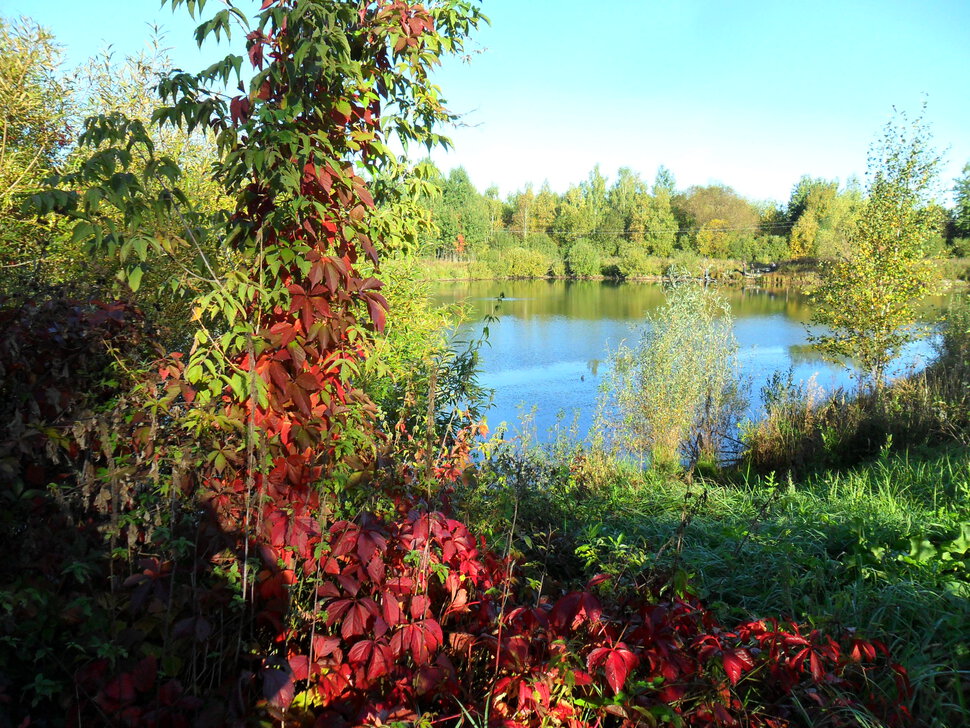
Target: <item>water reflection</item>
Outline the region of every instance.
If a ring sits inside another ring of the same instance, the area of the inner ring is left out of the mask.
[[[664,303],[664,291],[658,284],[579,281],[470,281],[438,284],[434,293],[441,302],[465,301],[472,309],[475,322],[465,326],[462,337],[479,335],[483,316],[491,314],[500,319],[489,326],[489,345],[481,350],[482,384],[495,390],[494,406],[487,416],[490,423],[517,423],[522,406],[535,408],[535,423],[540,439],[555,425],[558,413],[565,412],[569,420],[577,410],[580,434],[590,426],[609,353],[622,341],[635,342],[641,334],[645,315]],[[750,384],[752,396],[748,416],[755,419],[761,412],[759,393],[772,374],[792,367],[796,381],[806,382],[813,378],[824,391],[854,383],[846,368],[823,361],[807,342],[807,330],[811,309],[806,296],[796,290],[726,287],[720,289],[730,302],[735,321],[742,378]],[[898,374],[910,367],[921,368],[932,356],[933,342],[925,339],[908,347],[893,365],[891,374]],[[927,313],[946,303],[943,296],[927,302]]]

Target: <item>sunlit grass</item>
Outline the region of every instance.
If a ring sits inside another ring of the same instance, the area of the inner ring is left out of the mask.
[[[494,471],[484,471],[479,493],[465,499],[476,520],[489,523],[499,532],[515,508],[519,548],[546,573],[544,584],[587,578],[593,571],[605,570],[632,581],[679,568],[689,573],[694,590],[727,621],[775,615],[829,629],[851,629],[869,638],[882,640],[911,672],[914,686],[912,709],[920,725],[970,725],[965,695],[970,665],[970,582],[943,559],[907,560],[913,539],[942,543],[958,534],[961,522],[970,521],[970,450],[958,448],[888,453],[850,469],[789,478],[734,472],[695,480],[643,471],[628,463],[609,461],[594,453],[577,450],[568,455],[560,448],[555,454],[534,449],[519,456],[517,469],[493,461]],[[556,559],[538,546],[543,537],[555,545]]]

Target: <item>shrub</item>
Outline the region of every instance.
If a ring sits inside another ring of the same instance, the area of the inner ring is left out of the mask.
[[[587,278],[600,275],[601,269],[601,260],[597,249],[587,239],[579,239],[570,246],[567,256],[569,271],[575,277]]]
[[[665,266],[665,259],[654,257],[649,254],[645,248],[633,242],[625,242],[620,245],[617,266],[621,274],[626,278],[635,278],[659,276],[663,274]]]
[[[470,263],[468,269],[468,278],[475,280],[481,279],[485,280],[490,279],[495,277],[495,274],[486,260],[477,260]]]
[[[852,465],[881,451],[889,443],[898,448],[953,442],[970,445],[970,314],[965,304],[951,307],[940,326],[940,342],[937,360],[921,372],[890,382],[880,394],[872,391],[853,393],[841,389],[826,395],[811,384],[801,385],[794,382],[791,374],[775,375],[762,392],[766,415],[744,433],[746,461],[762,472],[774,470],[812,470],[830,466]]]
[[[695,276],[703,274],[703,269],[702,260],[694,250],[690,248],[686,248],[676,252],[670,262],[670,268]]]
[[[950,255],[958,258],[970,256],[970,237],[954,237],[950,242]]]
[[[611,369],[600,406],[600,417],[613,431],[614,444],[620,449],[639,456],[649,453],[655,465],[674,466],[684,457],[693,465],[702,455],[719,459],[724,451],[725,435],[743,412],[744,399],[736,375],[737,343],[733,335],[729,304],[724,298],[709,289],[688,284],[676,286],[669,291],[666,303],[650,317],[640,342],[633,349],[622,344],[611,358]]]
[[[552,261],[539,251],[532,250],[519,246],[499,251],[492,251],[487,261],[489,266],[495,273],[496,277],[514,277],[537,278],[546,276],[549,272]]]
[[[970,281],[970,258],[966,257],[956,257],[954,258],[946,258],[940,259],[936,262],[939,268],[940,275],[943,279],[953,281]]]

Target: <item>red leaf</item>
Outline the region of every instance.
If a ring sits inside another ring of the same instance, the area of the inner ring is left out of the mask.
[[[104,705],[108,710],[114,710],[123,705],[129,703],[135,699],[135,691],[134,682],[130,673],[122,673],[106,685],[103,691],[103,697],[113,705]]]
[[[264,696],[270,704],[282,710],[288,709],[294,698],[294,684],[291,676],[282,670],[267,668],[262,671]]]
[[[610,580],[612,576],[608,574],[602,573],[595,576],[588,581],[586,585],[587,590],[593,587]]]
[[[305,655],[294,655],[289,658],[288,662],[293,675],[293,679],[298,681],[307,679],[309,674],[309,658]]]
[[[340,639],[336,637],[327,637],[315,635],[312,642],[313,650],[313,655],[316,660],[339,652]]]
[[[378,611],[376,604],[369,599],[364,599],[353,604],[348,611],[341,625],[341,635],[346,639],[366,633],[368,623],[371,617],[376,615]]]
[[[373,529],[362,529],[357,542],[357,552],[363,562],[368,562],[377,554],[383,554],[386,549],[387,543],[386,538],[377,531]]]
[[[726,651],[723,656],[723,665],[726,672],[732,685],[736,684],[745,669],[750,669],[754,667],[754,661],[746,649],[740,649],[735,651]]]
[[[430,607],[431,601],[429,597],[425,595],[417,595],[411,598],[410,612],[413,619],[422,619],[426,617]]]
[[[383,583],[385,575],[386,567],[383,559],[379,556],[372,559],[367,563],[366,570],[367,574],[375,584],[380,585]]]
[[[587,667],[591,671],[598,665],[603,664],[605,670],[607,682],[616,695],[620,692],[631,670],[636,667],[639,661],[637,657],[623,642],[619,642],[615,647],[601,647],[593,650],[587,658]]]
[[[817,681],[821,681],[824,676],[824,670],[817,653],[813,649],[810,653],[810,667],[813,678]]]
[[[577,629],[585,620],[594,623],[598,621],[602,613],[602,608],[598,600],[591,594],[587,592],[571,592],[558,600],[550,615],[550,624],[559,629]]]
[[[418,622],[404,625],[392,636],[391,647],[395,654],[403,654],[406,650],[410,652],[416,664],[421,665],[428,664],[431,660],[431,654],[439,649],[443,641],[443,634],[439,624],[434,620],[429,619]]]
[[[384,592],[382,599],[382,613],[384,621],[391,627],[395,627],[403,620],[403,613],[396,597],[389,592]]]
[[[374,292],[367,292],[366,298],[369,314],[374,324],[375,328],[378,332],[383,332],[385,328],[387,303],[381,294]]]
[[[157,659],[153,656],[148,656],[139,662],[132,672],[133,679],[135,688],[140,692],[145,693],[151,691],[154,686],[157,674]]]
[[[353,665],[364,667],[366,680],[373,681],[389,673],[393,664],[393,654],[390,646],[386,643],[375,640],[363,640],[355,644],[348,653],[348,658]]]

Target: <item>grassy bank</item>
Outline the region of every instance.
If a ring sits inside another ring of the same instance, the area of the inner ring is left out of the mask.
[[[745,450],[736,462],[718,466],[702,460],[686,470],[674,463],[652,468],[606,453],[602,446],[560,438],[541,446],[522,439],[488,443],[458,498],[464,517],[488,533],[493,543],[518,554],[534,589],[544,594],[581,584],[601,572],[611,573],[615,590],[642,590],[658,584],[688,584],[725,623],[778,615],[831,632],[846,630],[885,643],[913,681],[908,703],[915,725],[942,728],[970,725],[970,405],[970,313],[958,306],[943,325],[940,358],[925,371],[856,397],[840,392],[821,398],[780,378],[766,394],[767,418],[745,431]]]
[[[882,640],[909,671],[914,687],[909,706],[919,726],[954,726],[970,724],[970,584],[966,568],[970,559],[970,449],[954,447],[888,453],[854,467],[795,478],[735,471],[690,479],[640,470],[586,451],[551,448],[522,450],[509,443],[487,461],[477,481],[461,499],[472,522],[490,525],[495,543],[511,543],[529,565],[532,580],[552,591],[560,582],[579,583],[604,570],[632,589],[671,579],[691,582],[702,598],[727,621],[782,615],[823,628],[857,630],[861,636]]]
[[[674,258],[648,258],[642,270],[635,275],[622,275],[617,259],[604,259],[601,263],[599,276],[571,276],[566,266],[529,266],[525,268],[496,270],[494,264],[488,260],[470,260],[418,259],[414,261],[419,277],[426,280],[488,280],[508,277],[525,278],[548,278],[579,277],[589,279],[617,279],[661,281],[672,267],[683,275],[699,278],[709,277],[721,281],[752,281],[771,287],[812,284],[816,282],[820,262],[814,258],[779,262],[774,270],[746,278],[743,272],[747,269],[743,261],[728,259],[706,259],[691,254]],[[937,261],[941,278],[952,283],[970,283],[970,258],[946,258]]]

